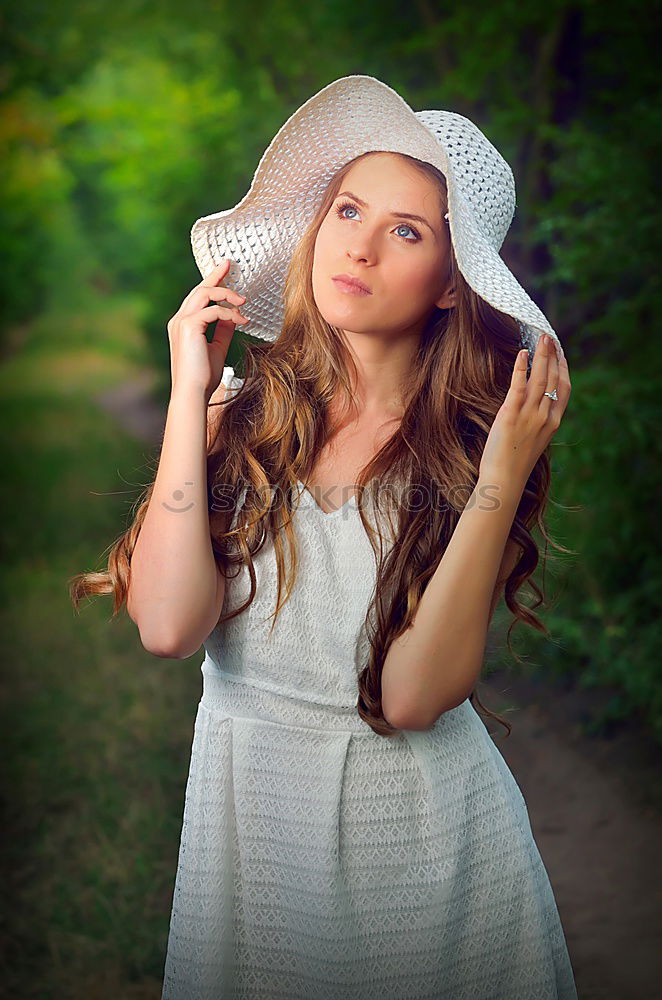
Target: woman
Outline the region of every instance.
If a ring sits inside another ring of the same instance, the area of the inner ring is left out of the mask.
[[[196,719],[163,987],[164,1000],[230,997],[437,998],[483,1000],[577,998],[556,904],[518,786],[473,706],[490,618],[502,592],[515,618],[545,628],[514,596],[538,562],[530,527],[542,521],[549,481],[548,447],[571,394],[567,365],[555,333],[497,254],[514,213],[514,185],[509,167],[474,124],[450,112],[413,112],[392,89],[368,76],[337,80],[309,100],[281,129],[262,158],[248,195],[234,209],[196,221],[191,242],[203,277],[168,323],[172,365],[172,392],[157,475],[126,534],[112,550],[107,578],[78,580],[73,594],[113,591],[117,610],[125,600],[145,646],[157,655],[187,657],[204,643],[203,692]],[[236,325],[248,323],[261,342],[247,345],[243,380],[224,362]],[[203,334],[217,320],[211,343]]]

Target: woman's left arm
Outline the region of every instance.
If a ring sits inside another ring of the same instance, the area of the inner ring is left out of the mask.
[[[478,479],[441,560],[422,595],[411,627],[391,644],[382,670],[382,709],[386,720],[399,729],[428,729],[445,712],[464,702],[475,686],[482,668],[488,627],[502,585],[519,557],[519,547],[508,537],[525,486],[536,463],[559,426],[570,395],[571,388],[565,356],[541,336],[538,343],[530,375],[527,382],[527,351],[520,352],[515,363],[509,390],[489,432],[481,460]],[[544,394],[557,389],[558,401]]]

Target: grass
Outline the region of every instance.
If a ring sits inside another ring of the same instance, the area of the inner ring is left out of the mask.
[[[125,301],[107,304],[103,319],[114,330],[107,353],[101,336],[93,347],[72,345],[66,316],[50,319],[51,341],[34,336],[0,367],[4,477],[1,484],[3,568],[0,619],[4,637],[3,699],[6,897],[2,993],[23,998],[159,998],[195,709],[200,693],[199,654],[185,661],[157,659],[143,650],[136,628],[124,611],[113,621],[110,596],[83,603],[78,614],[69,601],[68,579],[76,573],[105,566],[104,550],[126,529],[131,507],[149,476],[150,451],[123,434],[92,402],[95,391],[138,373],[141,361],[137,326]],[[127,352],[122,356],[117,329],[126,331]]]

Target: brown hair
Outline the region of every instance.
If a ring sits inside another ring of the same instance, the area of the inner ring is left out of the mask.
[[[381,673],[390,644],[411,625],[424,589],[439,563],[475,483],[487,434],[507,392],[520,342],[519,322],[489,305],[470,288],[459,270],[451,245],[449,277],[457,293],[453,309],[432,309],[404,390],[405,412],[399,427],[362,472],[356,484],[360,517],[378,558],[377,587],[365,621],[370,645],[369,659],[358,679],[357,712],[378,735],[392,736],[398,732],[383,716],[381,705]],[[256,596],[256,578],[252,558],[269,539],[274,543],[278,582],[272,629],[295,584],[298,562],[289,499],[299,480],[305,483],[321,450],[334,431],[329,418],[331,402],[339,397],[350,410],[353,400],[348,372],[354,363],[340,330],[327,324],[316,308],[312,286],[312,262],[316,236],[350,167],[368,153],[349,161],[331,179],[315,214],[292,255],[284,289],[284,318],[279,337],[273,342],[247,343],[244,356],[244,383],[220,404],[223,413],[209,444],[207,459],[208,503],[213,552],[220,570],[229,578],[232,568],[247,564],[252,587],[245,603],[221,616],[218,625],[243,612]],[[547,635],[549,631],[532,610],[543,604],[544,594],[532,580],[528,583],[538,600],[528,608],[515,595],[536,569],[540,556],[530,528],[536,523],[547,542],[562,550],[547,534],[543,517],[549,495],[550,466],[548,448],[538,460],[524,489],[509,536],[521,549],[520,558],[504,585],[504,600],[514,618],[506,634],[512,655],[511,632],[518,620]],[[154,487],[153,480],[139,499],[133,523],[111,546],[106,573],[81,573],[70,581],[70,597],[76,607],[84,595],[114,594],[114,617],[126,599],[132,554]],[[375,511],[388,498],[384,510],[395,530],[395,542],[384,556],[381,532],[375,533],[365,513],[362,492],[375,483]],[[440,219],[447,210],[446,178],[434,165],[397,153],[439,184]],[[215,501],[220,490],[233,511],[243,490],[245,498],[233,529]],[[397,501],[413,483],[424,502],[413,507]],[[511,725],[482,705],[475,688],[469,699],[511,731]],[[283,538],[288,541],[289,571],[286,575]]]

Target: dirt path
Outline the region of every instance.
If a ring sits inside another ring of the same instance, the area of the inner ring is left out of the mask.
[[[580,728],[583,720],[593,717],[605,694],[583,691],[550,679],[526,680],[500,670],[481,687],[481,700],[514,726],[510,737],[503,739],[504,728],[490,720],[489,726],[526,799],[534,835],[553,885],[573,964],[580,1000],[652,1000],[661,996],[659,946],[662,906],[659,852],[661,826],[660,751],[635,724],[623,725],[609,737],[587,737]],[[511,705],[514,711],[501,711]]]
[[[513,725],[512,736],[503,739],[504,728],[490,719],[487,724],[525,796],[535,838],[552,882],[573,965],[580,1000],[655,1000],[662,995],[662,965],[658,959],[662,909],[660,866],[658,862],[662,812],[661,751],[635,722],[617,726],[608,736],[588,737],[581,724],[593,717],[610,693],[579,690],[568,680],[518,678],[512,672],[498,671],[479,687],[482,702]],[[148,445],[159,445],[166,416],[150,397],[153,375],[104,392],[96,400],[129,432]]]

